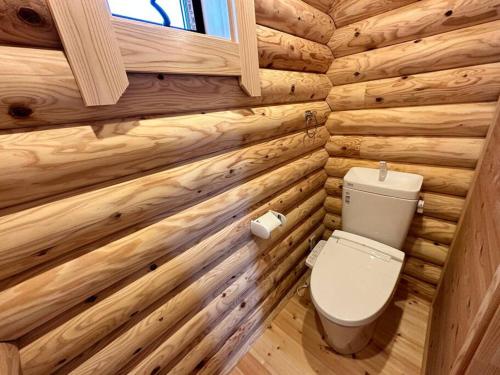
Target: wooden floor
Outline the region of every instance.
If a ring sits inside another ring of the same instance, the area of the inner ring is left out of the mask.
[[[404,286],[400,285],[390,305],[379,320],[374,337],[368,347],[355,355],[349,356],[342,356],[330,350],[322,339],[320,323],[308,294],[303,297],[294,296],[274,319],[271,324],[252,346],[250,350],[238,363],[230,375],[256,375],[277,374],[281,375],[328,374],[348,375],[353,374],[371,375],[376,374],[419,374],[423,355],[426,327],[430,306],[430,302],[408,291]]]

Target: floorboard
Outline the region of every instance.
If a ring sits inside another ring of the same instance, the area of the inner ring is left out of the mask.
[[[302,375],[306,374],[345,375],[403,374],[408,375],[419,374],[422,361],[427,321],[431,302],[413,293],[400,284],[388,308],[379,319],[373,339],[367,347],[357,354],[348,356],[340,355],[331,350],[323,340],[319,318],[307,293],[301,297],[294,295],[233,369],[230,375]]]

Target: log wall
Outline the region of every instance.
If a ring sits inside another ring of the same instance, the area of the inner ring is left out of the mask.
[[[358,166],[377,168],[378,160],[388,161],[389,169],[424,175],[423,190],[421,196],[425,201],[424,214],[415,216],[403,249],[407,253],[403,281],[412,285],[425,296],[431,297],[440,277],[472,179],[477,162],[482,152],[485,137],[494,117],[496,102],[500,94],[500,1],[496,0],[353,1],[334,1],[330,12],[337,27],[328,43],[335,57],[327,74],[334,86],[327,99],[332,111],[326,125],[331,135],[326,147],[330,157],[325,167],[329,176],[325,186],[328,196],[326,200],[325,237],[341,225],[342,193],[342,178],[351,167]]]
[[[251,98],[242,92],[236,78],[153,74],[129,74],[130,87],[116,105],[85,108],[45,0],[0,0],[0,52],[2,56],[0,87],[0,345],[17,344],[22,374],[41,374],[189,373],[196,370],[217,375],[234,357],[305,272],[305,259],[311,243],[323,235],[327,151],[323,148],[329,137],[325,124],[331,110],[325,100],[332,87],[326,73],[334,57],[327,44],[334,30],[327,0],[255,0],[262,97]],[[285,213],[288,221],[267,240],[258,239],[249,234],[250,221],[270,209]],[[315,112],[316,123],[307,125],[304,117],[307,110]],[[234,342],[228,353],[226,341]]]

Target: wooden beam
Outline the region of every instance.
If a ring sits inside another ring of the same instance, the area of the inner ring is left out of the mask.
[[[423,190],[430,192],[434,192],[459,196],[465,196],[470,186],[474,172],[467,169],[443,167],[389,162],[388,165],[389,169],[404,172],[420,174],[424,177]],[[329,159],[325,167],[328,174],[332,177],[343,178],[351,167],[357,167],[378,168],[378,162],[370,160],[334,157]]]
[[[395,78],[391,78],[333,87],[327,98],[327,102],[333,110],[338,111],[356,109],[398,107],[405,107],[415,105],[450,104],[489,101],[496,100],[500,94],[500,63],[487,64],[420,74]]]
[[[339,85],[428,72],[460,67],[496,62],[500,61],[500,20],[499,20],[420,39],[417,43],[411,41],[353,55],[336,58],[333,62],[327,74],[334,85]]]
[[[464,206],[465,202],[464,198],[443,194],[439,194],[427,192],[422,192],[421,197],[424,201],[424,209],[425,215],[437,218],[456,222],[458,221]]]
[[[329,41],[333,33],[335,27],[332,18],[326,14],[300,0],[255,0],[255,7],[257,22],[262,25],[294,35],[320,43],[325,44]]]
[[[22,375],[20,359],[19,352],[18,348],[14,344],[1,342],[0,345],[0,374],[5,375]]]
[[[255,9],[253,1],[238,0],[234,0],[237,27],[238,31],[238,41],[241,69],[240,85],[247,94],[252,97],[257,97],[261,96],[261,89],[259,75],[259,62],[256,31]]]
[[[436,290],[435,285],[430,284],[405,274],[402,274],[399,281],[400,285],[404,285],[406,289],[415,294],[430,302],[431,302],[435,294]]]
[[[60,265],[0,293],[0,335],[2,339],[19,337],[88,297],[133,272],[145,264],[166,253],[166,249],[172,251],[196,236],[206,234],[232,217],[234,211],[256,203],[323,166],[326,159],[325,151],[321,150],[286,165],[198,204],[188,210],[182,211],[163,220],[73,260]],[[52,300],[54,288],[58,289],[57,300]],[[42,303],[48,298],[52,299],[50,304]],[[159,238],[153,233],[162,233]]]
[[[337,196],[341,196],[342,192],[343,180],[340,178],[333,177],[329,177],[325,183],[325,189],[329,195]]]
[[[366,0],[333,0],[331,9],[329,14],[334,20],[337,27],[341,27],[385,12],[402,7],[408,4],[414,3],[419,0],[384,0],[380,1]]]
[[[248,242],[251,238],[248,232],[250,220],[261,215],[271,209],[287,213],[290,223],[285,229],[289,229],[301,222],[304,217],[295,207],[299,206],[308,213],[312,205],[316,206],[321,203],[313,200],[306,204],[302,203],[319,189],[325,178],[324,171],[318,171],[306,179],[295,184],[282,193],[263,203],[253,210],[224,228],[190,248],[145,276],[138,279],[77,315],[59,325],[53,330],[31,342],[22,350],[23,366],[29,372],[37,370],[49,371],[60,367],[62,359],[68,361],[81,353],[130,319],[132,312],[141,311],[188,279],[194,273],[218,259],[229,256],[234,250],[234,246],[244,240]],[[81,322],[92,321],[92,325],[83,330]],[[131,346],[117,357],[130,352]],[[276,242],[276,232],[269,245]],[[208,287],[202,283],[196,287]],[[212,280],[207,276],[202,277],[207,280]],[[95,363],[96,356],[90,361]],[[118,346],[112,343],[111,348]],[[325,197],[320,195],[319,201]],[[226,271],[219,267],[218,271]],[[268,242],[261,244],[266,247]],[[283,234],[287,231],[279,230]],[[224,263],[231,266],[231,262]],[[218,277],[215,270],[213,274]],[[192,286],[189,291],[194,291]],[[303,233],[302,229],[297,233]],[[109,349],[103,349],[105,353]]]
[[[415,216],[412,222],[409,232],[410,233],[421,238],[447,245],[451,244],[453,238],[456,230],[456,223],[432,218],[425,216]]]
[[[418,40],[422,38],[496,20],[500,18],[499,0],[491,0],[472,1],[466,0],[429,0],[419,1],[411,0],[405,2],[413,4],[403,7],[395,6],[394,10],[365,19],[337,29],[328,44],[336,57],[344,56],[412,40]],[[382,3],[391,3],[396,6],[396,1],[385,1],[381,2],[369,2],[375,6]],[[366,5],[367,1],[356,1],[357,5],[361,10],[363,5]],[[345,7],[349,3],[355,1],[349,0],[347,1],[336,1]],[[335,17],[335,21],[340,22]],[[397,29],[397,33],[392,31]]]
[[[259,59],[260,67],[265,68],[280,69],[298,71],[324,73],[327,71],[333,59],[332,53],[328,47],[322,44],[285,33],[263,26],[258,25],[257,32],[259,52]]]
[[[84,106],[81,96],[68,63],[62,52],[37,49],[7,47],[0,47],[2,58],[2,83],[0,87],[0,95],[3,99],[0,105],[0,129],[26,127],[40,125],[57,124],[138,116],[145,116],[215,110],[256,106],[264,104],[272,104],[321,100],[327,96],[332,84],[325,75],[262,69],[260,71],[261,97],[249,97],[241,90],[236,77],[221,77],[137,74],[129,74],[130,86],[116,105],[95,108]]]
[[[70,2],[63,0],[47,0],[65,49],[66,55],[70,64],[84,102],[86,106],[110,105],[117,103],[127,87],[129,83],[117,40],[114,33],[109,10],[106,3],[101,0],[75,0]]]
[[[417,137],[386,137],[333,135],[325,146],[330,156],[349,157],[376,160],[382,160],[457,167],[474,168],[481,152],[484,143],[484,139],[472,138]]]
[[[228,186],[304,154],[322,147],[326,141],[327,132],[324,128],[319,130],[315,138],[307,138],[304,132],[297,133],[230,152],[118,184],[74,196],[1,217],[0,224],[4,241],[0,245],[0,279],[4,278],[104,237],[119,230],[155,217],[159,219],[178,212],[186,207],[209,197]],[[78,209],[78,214],[74,220],[67,220],[67,213]],[[38,230],[32,229],[35,224]]]
[[[242,110],[159,118],[110,121],[104,123],[52,128],[35,131],[0,135],[0,147],[4,162],[0,163],[0,208],[34,200],[116,179],[176,163],[204,155],[261,141],[304,129],[304,112],[308,110],[314,111],[319,124],[324,124],[330,110],[325,101],[319,102],[250,108]],[[109,168],[109,163],[113,163],[113,168]]]
[[[363,109],[351,111],[341,111],[333,112],[328,116],[327,127],[332,135],[344,134],[349,135],[410,136],[423,136],[484,137],[492,121],[495,112],[496,102],[486,102],[484,103],[469,103],[392,108],[376,109]]]

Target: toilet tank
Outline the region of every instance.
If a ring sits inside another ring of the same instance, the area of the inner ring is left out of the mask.
[[[392,171],[388,171],[384,181],[379,180],[379,169],[352,167],[344,177],[343,190],[342,219],[342,230],[378,241],[398,249],[402,248],[404,242],[416,209],[423,180],[422,175]]]

